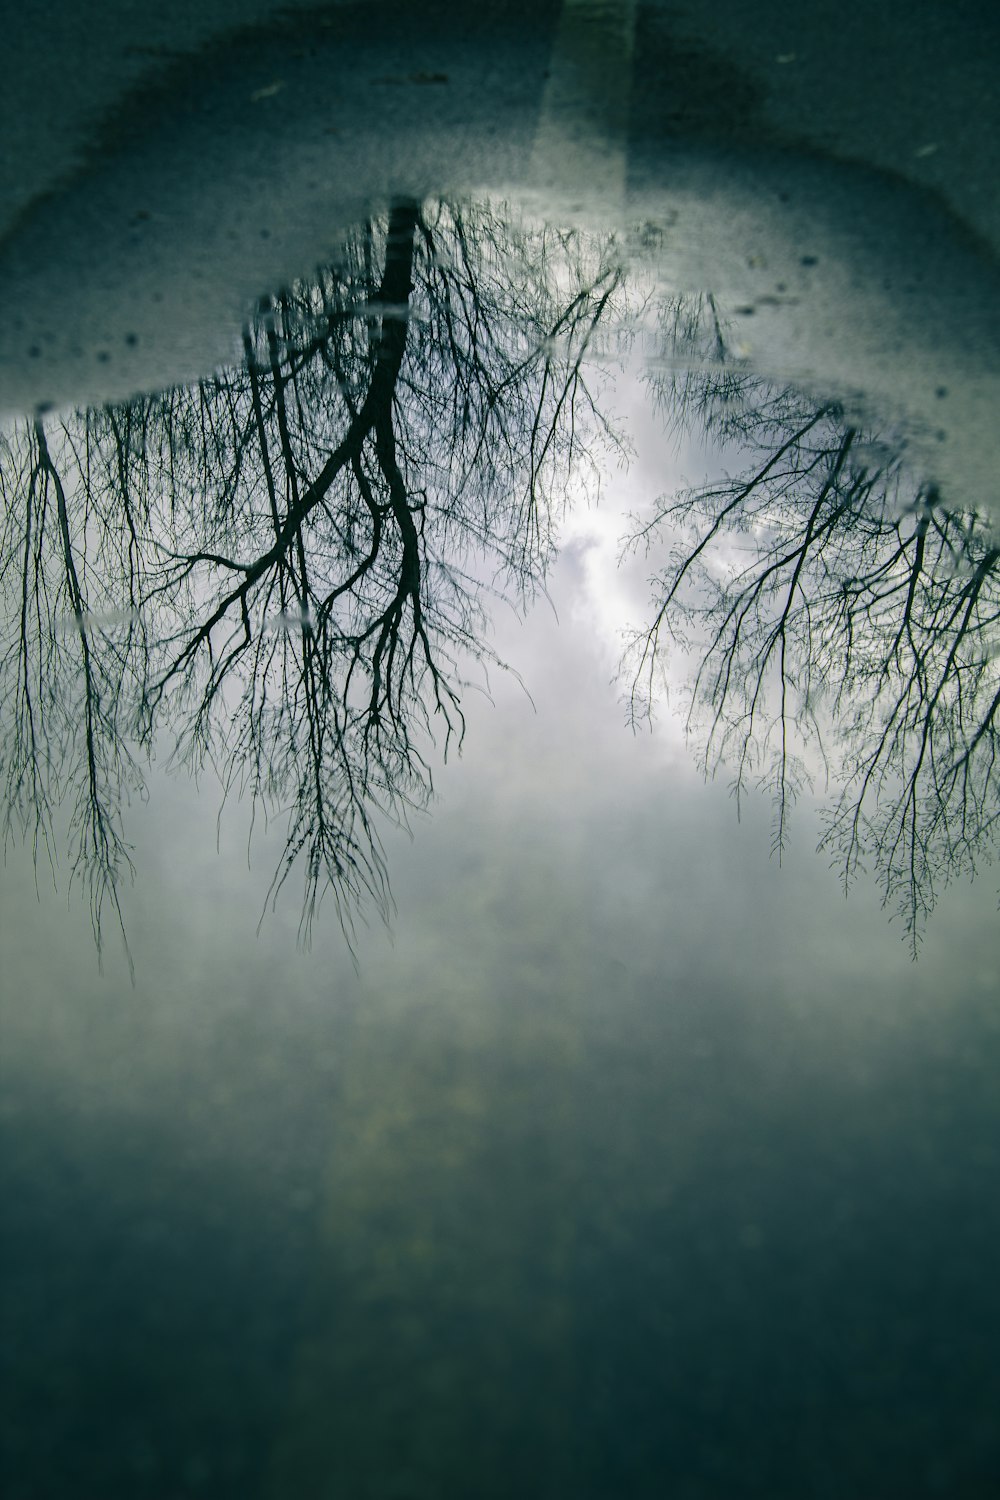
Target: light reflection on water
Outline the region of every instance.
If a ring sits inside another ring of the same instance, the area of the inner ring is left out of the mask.
[[[14,1495],[63,1493],[71,1470],[96,1494],[637,1495],[704,1495],[986,1492],[996,1453],[994,1180],[1000,1148],[995,898],[989,880],[948,884],[991,839],[995,556],[970,507],[948,507],[873,437],[857,436],[841,408],[754,383],[740,364],[698,353],[726,339],[707,302],[672,304],[652,327],[684,327],[694,369],[580,363],[589,329],[630,286],[608,244],[572,240],[572,271],[540,272],[526,307],[502,220],[446,204],[423,227],[449,246],[414,261],[420,322],[336,320],[336,338],[317,336],[316,306],[382,283],[391,255],[383,224],[352,244],[346,267],[263,308],[247,364],[188,390],[20,430],[7,450],[6,766],[19,799],[3,892],[4,1070],[9,1275],[6,1434]],[[902,877],[870,842],[851,897],[812,847],[828,828],[820,751],[863,759],[884,721],[883,690],[901,697],[880,801],[832,805],[863,808],[865,838],[928,742],[932,774],[903,806],[916,832]],[[659,677],[686,711],[691,663],[729,668],[684,737],[657,697]],[[630,617],[659,717],[633,736],[626,722],[637,667],[608,635]],[[315,477],[388,377],[395,383],[329,487],[314,495]],[[110,940],[99,973],[90,936],[119,901],[136,983]],[[576,464],[601,449],[602,509],[586,511]],[[49,889],[44,847],[77,874],[69,902]],[[514,331],[455,310],[473,287]],[[618,562],[618,537],[652,524],[654,547]],[[291,886],[272,904],[291,861],[305,888],[309,950]],[[777,678],[759,678],[776,624],[786,629]],[[491,254],[455,255],[458,214]],[[520,267],[538,262],[537,231],[519,230]],[[653,639],[648,626],[673,590],[679,611]],[[735,598],[748,634],[718,633]],[[666,457],[646,446],[662,422],[673,423]],[[804,721],[813,739],[773,761]],[[727,783],[743,765],[740,822]],[[691,559],[712,564],[688,594]],[[965,746],[969,775],[948,779]]]

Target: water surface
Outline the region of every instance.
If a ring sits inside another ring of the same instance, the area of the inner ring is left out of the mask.
[[[496,1496],[989,1495],[1000,1465],[995,1358],[1000,1025],[995,894],[998,561],[989,495],[957,492],[854,390],[764,377],[726,300],[664,287],[656,225],[599,231],[542,222],[499,200],[400,196],[344,239],[334,260],[259,301],[232,362],[187,385],[13,419],[3,434],[3,765],[9,854],[3,876],[4,1458],[8,1494]]]

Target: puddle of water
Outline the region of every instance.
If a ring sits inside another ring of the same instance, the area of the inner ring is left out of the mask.
[[[433,1496],[544,1489],[554,1496],[985,1492],[997,1458],[993,1183],[1000,1146],[995,890],[986,871],[997,829],[998,554],[984,439],[965,465],[935,467],[920,417],[927,363],[898,404],[876,400],[901,352],[855,381],[835,333],[821,358],[796,322],[814,265],[777,269],[775,244],[730,257],[717,294],[676,284],[690,224],[705,232],[719,206],[694,210],[671,261],[654,215],[613,231],[548,225],[496,201],[400,197],[353,229],[324,268],[259,301],[232,360],[197,381],[11,421],[0,446],[3,620],[0,695],[8,844],[3,939],[8,1285],[7,1462],[16,1495],[63,1494],[73,1473],[94,1493]],[[942,343],[938,388],[965,384]]]

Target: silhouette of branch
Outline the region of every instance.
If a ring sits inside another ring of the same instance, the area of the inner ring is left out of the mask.
[[[355,917],[370,905],[386,919],[392,909],[381,829],[426,806],[432,791],[432,749],[461,745],[465,730],[462,699],[469,669],[499,664],[488,642],[488,601],[495,592],[520,602],[543,584],[568,473],[615,436],[597,413],[585,360],[594,331],[623,295],[623,277],[611,247],[517,226],[500,209],[404,200],[351,236],[338,263],[262,302],[243,333],[243,362],[198,383],[67,419],[50,454],[41,425],[29,435],[36,451],[34,490],[4,461],[6,524],[13,534],[37,525],[39,484],[55,497],[64,588],[73,618],[87,617],[87,581],[128,620],[119,648],[113,632],[78,631],[79,678],[87,698],[80,763],[103,816],[93,813],[78,857],[99,862],[101,900],[112,899],[124,849],[113,838],[117,813],[103,772],[135,732],[146,747],[169,733],[177,762],[214,766],[226,792],[288,815],[286,847],[269,894],[275,900],[294,869],[304,874],[303,938],[327,894],[351,944]],[[49,739],[33,693],[24,700],[23,750],[17,772],[22,808],[35,807],[37,840],[54,843],[52,812],[67,794],[72,743],[57,775],[40,777]],[[22,572],[23,609],[31,610],[39,580]],[[100,676],[113,665],[115,697]]]
[[[838,860],[846,886],[871,861],[879,875],[884,899],[901,915],[914,955],[942,884],[990,857],[1000,815],[996,767],[1000,672],[995,642],[1000,610],[1000,554],[980,517],[945,506],[935,485],[913,480],[900,461],[846,420],[836,404],[810,406],[807,397],[713,369],[685,379],[686,416],[723,424],[746,464],[742,473],[665,498],[634,525],[627,547],[648,549],[667,539],[670,558],[655,577],[652,621],[631,641],[629,709],[634,723],[653,712],[655,681],[671,642],[694,660],[687,731],[701,741],[701,762],[709,775],[730,764],[737,798],[752,784],[770,789],[775,808],[773,849],[779,856],[786,844],[790,806],[818,774],[834,791],[825,814],[821,846]],[[705,309],[677,310],[672,326],[701,337]],[[664,361],[672,382],[683,346]]]

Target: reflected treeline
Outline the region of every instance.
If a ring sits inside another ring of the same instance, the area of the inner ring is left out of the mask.
[[[990,856],[1000,817],[998,718],[1000,710],[1000,557],[995,530],[974,511],[945,506],[934,484],[916,482],[901,458],[848,420],[841,406],[768,385],[731,357],[715,301],[704,296],[661,308],[661,338],[668,357],[650,378],[665,420],[684,430],[700,430],[741,455],[739,472],[665,498],[634,526],[628,544],[670,554],[655,576],[654,615],[633,641],[631,715],[648,716],[669,643],[695,660],[688,724],[708,772],[731,770],[737,796],[751,784],[769,788],[774,800],[774,849],[781,853],[793,801],[820,774],[832,789],[821,843],[849,882],[865,866],[881,880],[885,901],[901,915],[914,950],[942,884]],[[688,369],[679,372],[676,355],[687,349]]]
[[[432,748],[462,740],[464,672],[492,662],[485,608],[495,593],[519,602],[542,583],[569,474],[595,464],[600,444],[616,441],[594,403],[582,363],[593,333],[624,295],[622,274],[610,243],[519,226],[500,210],[403,201],[356,233],[338,263],[262,304],[243,337],[243,361],[196,385],[62,418],[26,421],[2,437],[3,765],[7,825],[53,863],[65,837],[73,876],[87,889],[97,941],[110,910],[121,925],[120,882],[131,866],[121,820],[124,802],[142,791],[142,753],[163,742],[189,767],[214,767],[224,787],[288,818],[285,851],[271,894],[296,870],[304,879],[303,930],[328,892],[349,938],[355,914],[367,903],[386,915],[391,903],[379,825],[425,805],[431,792]]]
[[[25,420],[0,437],[2,637],[0,681],[7,836],[26,837],[41,862],[68,846],[71,877],[86,889],[98,943],[109,913],[122,928],[121,881],[131,870],[122,810],[144,787],[144,758],[156,746],[196,771],[211,766],[225,790],[288,822],[272,897],[293,874],[302,880],[304,933],[328,893],[349,940],[355,915],[369,905],[386,917],[392,903],[380,830],[428,804],[435,760],[463,737],[466,675],[499,664],[489,645],[489,610],[497,596],[520,604],[543,584],[567,491],[624,444],[602,415],[590,353],[604,331],[628,345],[628,302],[654,311],[658,356],[646,373],[664,427],[709,438],[740,458],[737,473],[666,498],[636,523],[630,544],[669,558],[657,573],[654,616],[634,641],[632,716],[649,714],[668,643],[695,655],[691,724],[708,770],[731,766],[737,790],[761,783],[774,793],[776,850],[784,847],[790,806],[819,771],[834,785],[822,843],[850,877],[870,863],[916,944],[941,883],[990,853],[1000,811],[997,777],[999,550],[977,515],[944,505],[934,486],[913,481],[899,456],[850,423],[841,406],[764,384],[733,356],[712,296],[650,300],[637,275],[628,289],[614,242],[519,224],[503,206],[402,202],[355,233],[337,263],[261,304],[243,336],[242,360],[197,384],[66,417]]]

